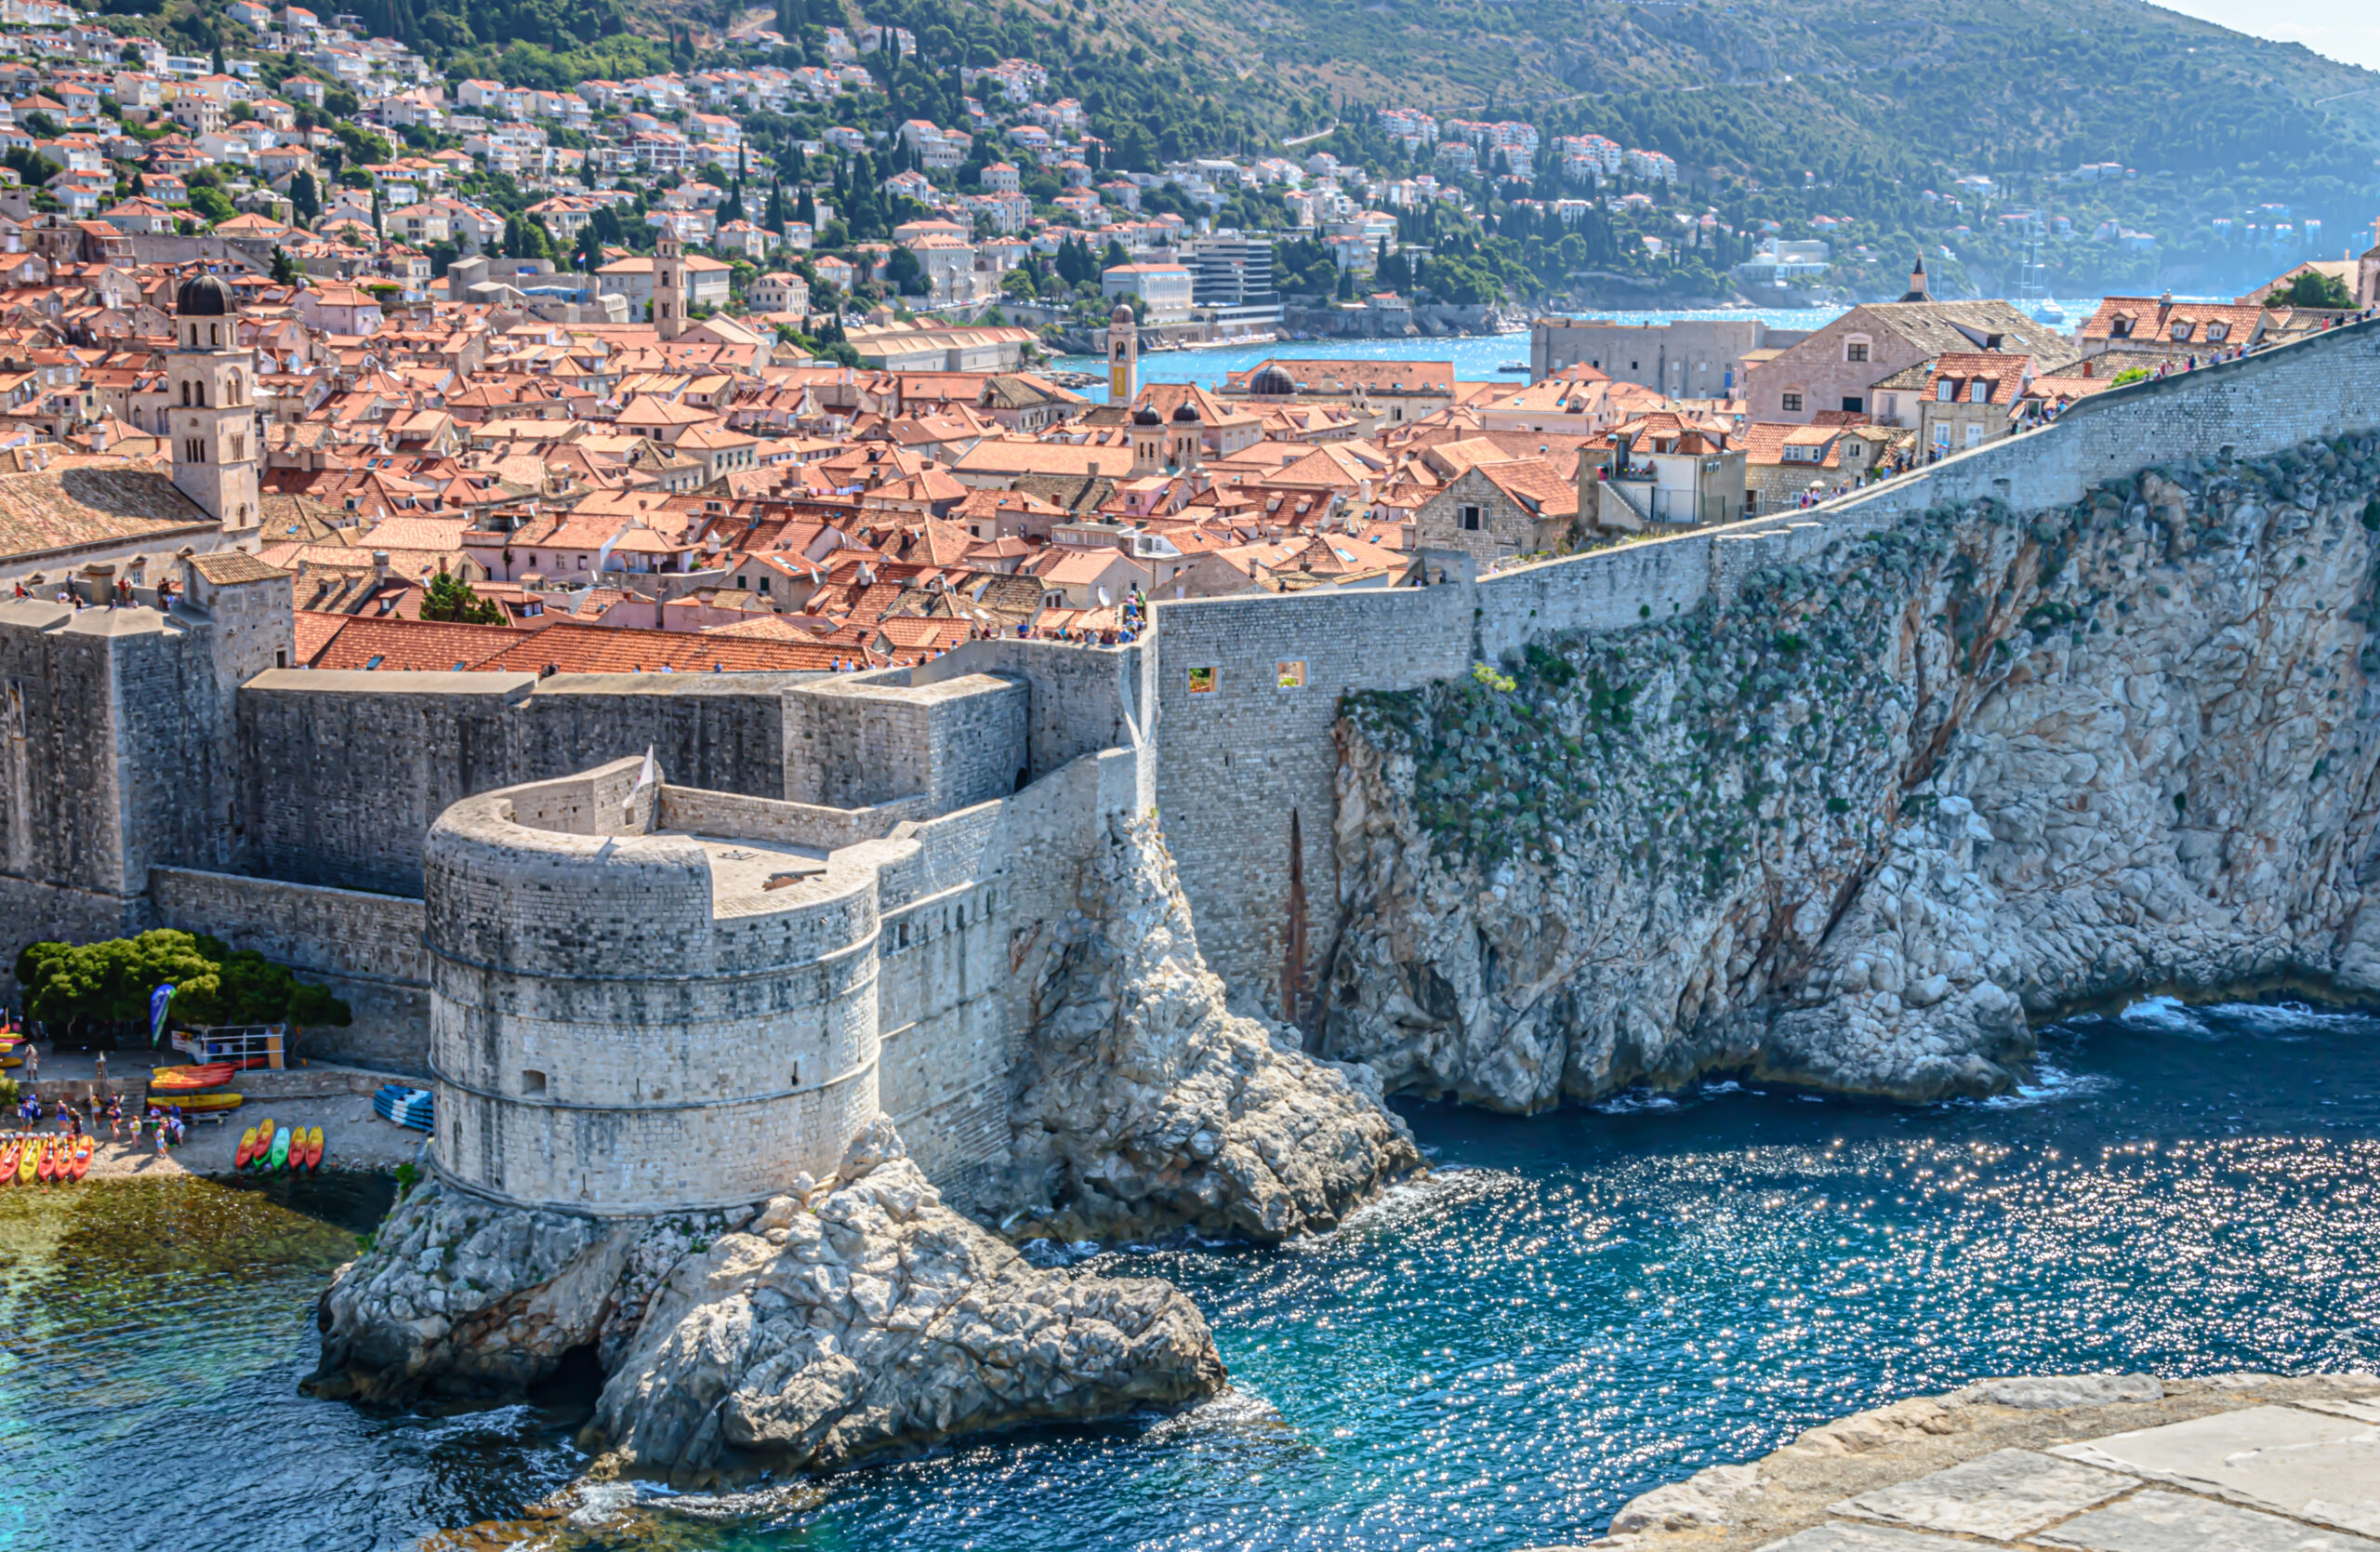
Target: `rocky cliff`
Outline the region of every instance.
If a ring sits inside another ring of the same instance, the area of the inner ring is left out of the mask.
[[[2253,466],[2208,460],[2144,471],[2059,510],[2018,513],[1991,502],[1933,511],[1832,545],[1820,564],[1760,570],[1726,604],[1625,632],[1542,639],[1522,659],[1415,692],[1351,696],[1343,710],[1337,844],[1345,916],[1333,963],[1327,1050],[1373,1066],[1391,1085],[1519,1111],[1716,1068],[1914,1099],[2003,1089],[2033,1048],[2026,1015],[2149,987],[2198,992],[2297,980],[2365,992],[2380,982],[2380,913],[2362,909],[2375,805],[2372,626],[2380,459],[2370,436],[2310,444]]]
[[[802,1468],[828,1469],[927,1446],[953,1435],[1177,1407],[1219,1390],[1225,1373],[1197,1307],[1164,1281],[1071,1276],[1032,1267],[1002,1242],[949,1211],[881,1120],[856,1139],[835,1179],[819,1186],[803,1176],[757,1212],[735,1216],[602,1221],[499,1207],[432,1184],[402,1201],[364,1256],[342,1270],[322,1303],[323,1362],[307,1387],[319,1395],[402,1402],[421,1396],[511,1397],[556,1373],[573,1349],[590,1349],[609,1378],[585,1443],[607,1453],[608,1469],[703,1485]]]
[[[1183,1228],[1269,1240],[1330,1228],[1386,1180],[1421,1165],[1408,1128],[1382,1106],[1379,1079],[1367,1068],[1315,1061],[1290,1034],[1226,1010],[1223,984],[1199,957],[1186,899],[1154,825],[1119,817],[1074,880],[1075,907],[1058,925],[1034,988],[1032,1028],[1017,1077],[1016,1154],[1028,1201],[1010,1230],[1077,1240]]]

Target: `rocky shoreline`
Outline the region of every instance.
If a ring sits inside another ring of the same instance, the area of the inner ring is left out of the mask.
[[[2052,1545],[2109,1549],[2214,1547],[2352,1549],[2371,1544],[2343,1532],[2380,1532],[2380,1471],[2374,1471],[2369,1425],[2380,1418],[2380,1374],[2360,1373],[2294,1377],[2238,1372],[2183,1380],[2128,1373],[1984,1379],[1945,1394],[1895,1402],[1807,1429],[1783,1447],[1748,1465],[1712,1466],[1630,1501],[1592,1552],[1953,1552],[2042,1537]]]
[[[611,1222],[497,1207],[435,1183],[417,1188],[390,1214],[370,1254],[342,1269],[321,1303],[322,1362],[304,1388],[318,1397],[401,1403],[426,1398],[517,1399],[584,1352],[609,1376],[582,1443],[601,1457],[594,1475],[656,1478],[684,1488],[731,1485],[801,1470],[829,1470],[928,1448],[948,1437],[1180,1408],[1221,1389],[1225,1371],[1197,1308],[1163,1280],[1106,1279],[1042,1270],[943,1203],[882,1121],[857,1139],[832,1181],[801,1180],[753,1214]]]

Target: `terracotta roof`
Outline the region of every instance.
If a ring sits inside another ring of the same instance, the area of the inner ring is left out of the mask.
[[[218,526],[214,520],[173,485],[170,477],[159,469],[113,458],[60,458],[43,471],[0,474],[0,557],[20,557],[81,546],[150,537]]]
[[[430,622],[409,618],[337,616],[345,625],[323,640],[311,656],[301,654],[300,661],[317,669],[448,671],[476,670],[505,647],[538,632],[510,627]],[[300,618],[322,617],[301,611]]]
[[[679,632],[621,629],[561,621],[476,666],[493,670],[539,671],[549,665],[562,672],[710,671],[716,664],[721,671],[824,670],[858,654],[804,643],[760,640],[706,632]]]
[[[285,578],[291,574],[267,564],[252,555],[235,550],[227,550],[193,557],[192,564],[197,573],[210,582],[218,585],[230,585]]]

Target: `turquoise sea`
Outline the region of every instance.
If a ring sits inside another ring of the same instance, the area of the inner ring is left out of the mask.
[[[1075,1552],[1095,1549],[1508,1549],[1586,1539],[1631,1495],[1712,1463],[1752,1458],[1816,1420],[1993,1373],[2103,1369],[2296,1371],[2380,1364],[2380,1018],[2285,1006],[2191,1009],[2162,1000],[2049,1028],[2030,1086],[2006,1098],[1907,1108],[1728,1081],[1522,1120],[1429,1105],[1407,1110],[1437,1168],[1324,1240],[1270,1250],[1183,1240],[1048,1260],[1176,1280],[1205,1308],[1234,1378],[1230,1396],[1184,1416],[978,1442],[919,1461],[736,1500],[649,1495],[571,1525],[542,1521],[443,1546]],[[312,1360],[314,1296],[388,1200],[385,1186],[282,1181],[260,1190],[205,1185],[0,1190],[0,1549],[402,1548],[442,1530],[512,1519],[584,1466],[567,1441],[586,1397],[450,1415],[377,1414],[296,1395]]]

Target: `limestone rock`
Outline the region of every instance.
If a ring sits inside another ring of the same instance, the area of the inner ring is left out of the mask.
[[[1154,826],[1120,817],[1076,882],[1076,909],[1062,922],[1036,988],[1034,1023],[1020,1068],[1014,1128],[1028,1210],[1009,1225],[1013,1233],[1092,1240],[1183,1227],[1273,1241],[1334,1227],[1384,1182],[1421,1165],[1406,1125],[1382,1106],[1379,1081],[1368,1068],[1312,1059],[1290,1035],[1227,1010],[1223,985],[1198,953],[1187,902]]]
[[[1327,1052],[1374,1067],[1389,1085],[1521,1112],[1714,1069],[1915,1100],[2006,1090],[2034,1049],[2028,1018],[2142,989],[2215,995],[2254,986],[2380,987],[2380,909],[2367,909],[2380,765],[2375,529],[2380,531],[2380,447],[2365,434],[2244,465],[2206,460],[2111,482],[2077,505],[2020,515],[1991,500],[1932,510],[1876,534],[1846,533],[1816,564],[1756,569],[1727,602],[1631,630],[1541,639],[1496,677],[1346,698],[1335,842],[1345,915],[1333,962]]]
[[[589,1443],[609,1448],[604,1468],[699,1485],[747,1479],[765,1472],[831,1469],[922,1448],[955,1435],[1179,1407],[1219,1390],[1226,1376],[1200,1314],[1165,1281],[1071,1277],[1036,1269],[1003,1243],[946,1208],[882,1121],[854,1143],[842,1174],[807,1207],[789,1196],[771,1201],[750,1227],[682,1261],[661,1290],[601,1399]]]
[[[338,1271],[320,1305],[321,1362],[306,1386],[317,1395],[396,1402],[425,1395],[512,1398],[553,1373],[567,1352],[634,1325],[644,1286],[701,1240],[723,1231],[734,1221],[715,1214],[681,1218],[605,1220],[498,1206],[432,1181],[407,1195],[377,1231],[371,1250]]]
[[[588,1441],[617,1471],[710,1483],[796,1469],[828,1469],[929,1446],[954,1435],[1174,1408],[1218,1391],[1226,1373],[1197,1307],[1162,1280],[1105,1280],[1039,1269],[943,1203],[881,1119],[855,1138],[836,1178],[821,1186],[807,1179],[753,1214],[608,1220],[499,1207],[433,1182],[410,1194],[378,1232],[374,1248],[340,1272],[322,1302],[322,1363],[306,1388],[324,1397],[402,1402],[421,1397],[514,1398],[553,1373],[572,1349],[590,1349],[608,1378]]]

